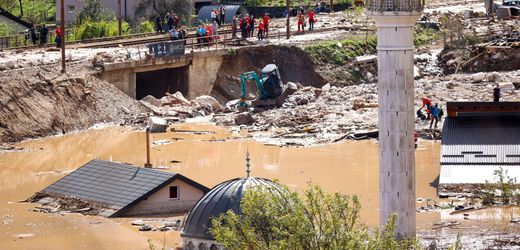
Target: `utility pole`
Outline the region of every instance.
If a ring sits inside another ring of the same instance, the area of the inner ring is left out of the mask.
[[[61,49],[62,69],[61,73],[66,73],[65,53],[65,44],[66,40],[65,29],[65,17],[64,4],[64,0],[61,0],[61,6],[60,10],[61,16]]]
[[[286,0],[286,10],[287,14],[286,27],[286,38],[289,39],[290,39],[290,18],[291,14],[290,11],[290,7],[291,3],[290,0]]]
[[[118,28],[119,36],[122,36],[122,15],[121,10],[122,12],[121,0],[117,0],[118,2]]]

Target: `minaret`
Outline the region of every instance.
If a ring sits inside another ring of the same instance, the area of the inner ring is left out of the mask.
[[[415,182],[414,111],[413,42],[413,30],[416,22],[422,12],[424,4],[423,0],[368,0],[366,7],[370,16],[374,19],[377,29],[378,71],[379,121],[380,173],[380,216],[381,224],[386,223],[387,217],[393,213],[397,214],[397,227],[396,238],[404,238],[415,237]]]
[[[249,151],[247,151],[246,156],[246,174],[247,176],[245,177],[249,178],[250,176],[250,156]]]

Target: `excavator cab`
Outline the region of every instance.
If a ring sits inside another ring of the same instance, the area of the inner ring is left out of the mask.
[[[268,95],[264,96],[261,96],[260,100],[261,99],[268,99],[273,98],[278,96],[283,92],[283,88],[281,79],[279,71],[276,65],[274,64],[268,64],[263,68],[261,72],[262,76],[262,87],[265,92]]]

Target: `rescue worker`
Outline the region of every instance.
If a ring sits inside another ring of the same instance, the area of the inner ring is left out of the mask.
[[[261,20],[259,23],[258,30],[258,32],[257,37],[258,35],[258,40],[261,41],[264,39],[264,24]]]
[[[269,23],[271,19],[270,20],[269,13],[265,13],[262,19],[262,20],[264,27],[264,32],[265,38],[267,38],[269,33]]]
[[[61,43],[63,38],[63,32],[61,28],[61,26],[58,26],[55,30],[56,38],[55,36],[56,47],[59,48],[61,47]]]
[[[297,22],[298,28],[298,32],[304,32],[305,22],[305,15],[302,13],[298,13],[297,20],[298,20]]]
[[[434,128],[437,128],[437,124],[439,120],[440,109],[438,108],[438,104],[436,104],[432,106],[430,110],[431,110],[431,116],[432,118],[430,124],[430,129],[432,129],[432,126],[434,123],[435,120],[435,124]]]
[[[422,100],[422,105],[420,109],[422,110],[425,106],[426,107],[426,111],[428,116],[427,115],[427,119],[430,119],[430,116],[431,110],[430,110],[432,105],[431,101],[426,97],[423,97]]]
[[[501,90],[499,85],[498,82],[493,90],[493,94],[494,100],[492,101],[496,102],[500,102],[499,101],[501,94]]]
[[[309,10],[308,15],[307,13],[309,25],[309,30],[313,30],[314,28],[314,24],[316,21],[315,14],[313,10],[311,10],[313,9]]]
[[[173,27],[176,29],[178,29],[178,27],[180,20],[178,16],[174,13],[173,14],[173,18],[172,16],[173,22]]]

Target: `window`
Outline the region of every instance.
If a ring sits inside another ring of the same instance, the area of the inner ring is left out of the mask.
[[[169,197],[171,199],[179,199],[178,186],[170,186],[169,189],[170,187],[169,194],[170,192]]]
[[[74,13],[75,11],[75,6],[73,5],[67,5],[67,9],[68,13]]]

